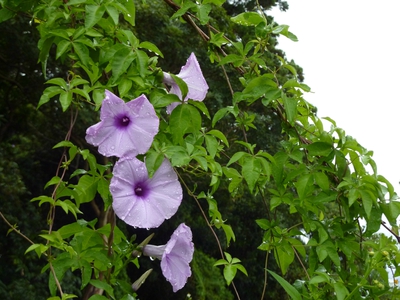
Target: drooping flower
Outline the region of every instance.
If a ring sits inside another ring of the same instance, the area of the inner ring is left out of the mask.
[[[168,219],[175,214],[182,200],[182,189],[177,176],[169,161],[166,158],[154,174],[152,178],[149,178],[145,163],[134,157],[123,157],[115,164],[110,185],[110,189],[113,199],[113,208],[117,216],[127,224],[135,227],[144,228],[154,228],[160,226],[164,220]]]
[[[190,228],[183,223],[178,226],[167,243],[167,244],[161,246],[147,245],[143,248],[143,254],[151,257],[160,259],[162,272],[165,278],[171,283],[174,292],[175,292],[182,288],[186,284],[187,280],[191,275],[191,269],[189,264],[193,257],[194,249],[194,245],[192,241],[192,233]]]
[[[158,133],[159,120],[152,105],[148,100],[144,94],[137,98],[126,103],[121,99],[109,91],[106,90],[100,113],[100,122],[88,128],[86,132],[86,140],[88,143],[98,147],[98,152],[105,156],[114,156],[121,157],[125,154],[134,155],[146,153],[152,144],[154,137]]]
[[[171,86],[170,93],[178,96],[182,100],[186,101],[190,99],[197,101],[203,101],[206,95],[209,88],[200,68],[200,66],[194,53],[191,53],[185,65],[181,69],[180,73],[176,75],[183,80],[187,84],[188,88],[188,93],[184,100],[182,98],[182,94],[180,89],[170,74],[164,72],[164,83],[165,83]],[[174,108],[180,104],[176,102],[171,104],[167,108],[167,113],[171,113]]]

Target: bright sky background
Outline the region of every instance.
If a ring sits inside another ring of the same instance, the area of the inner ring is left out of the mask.
[[[314,93],[305,95],[305,99],[317,107],[319,118],[329,116],[337,122],[337,126],[343,128],[347,135],[353,136],[364,147],[375,152],[373,156],[378,168],[378,173],[387,178],[393,185],[398,194],[400,194],[400,115],[400,53],[400,0],[373,1],[369,0],[287,0],[289,7],[288,12],[280,12],[277,8],[268,12],[280,24],[290,25],[289,30],[297,36],[300,41],[294,42],[284,37],[279,38],[279,48],[285,51],[288,60],[292,59],[304,69],[305,83],[309,85]]]

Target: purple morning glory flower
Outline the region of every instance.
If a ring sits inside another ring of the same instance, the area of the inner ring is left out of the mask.
[[[190,99],[198,101],[203,101],[206,95],[209,88],[200,68],[199,64],[196,57],[194,53],[191,53],[185,65],[182,67],[180,72],[177,76],[183,80],[187,84],[188,88],[188,94],[184,100],[186,101]],[[164,83],[165,83],[171,86],[170,93],[177,95],[182,100],[182,94],[178,86],[173,79],[169,74],[164,72]],[[180,104],[176,102],[171,104],[167,108],[167,113],[171,113],[174,108]]]
[[[110,185],[110,189],[113,199],[113,208],[117,216],[127,224],[135,227],[144,228],[154,228],[160,226],[165,219],[168,219],[175,214],[182,200],[182,189],[177,176],[169,161],[166,158],[154,174],[152,178],[149,178],[145,163],[134,157],[123,157],[115,164]]]
[[[98,152],[105,156],[114,156],[121,157],[125,154],[134,155],[146,153],[152,144],[154,136],[158,133],[159,120],[152,105],[148,100],[144,94],[137,98],[126,103],[121,99],[109,91],[105,91],[106,96],[102,104],[100,115],[100,122],[88,128],[86,132],[86,140],[88,143],[99,147]]]
[[[143,249],[143,254],[151,257],[160,259],[162,272],[165,278],[172,284],[173,290],[175,292],[182,288],[186,284],[187,280],[191,275],[191,269],[189,264],[193,258],[194,248],[191,229],[182,222],[174,232],[167,244],[162,246],[146,245]]]

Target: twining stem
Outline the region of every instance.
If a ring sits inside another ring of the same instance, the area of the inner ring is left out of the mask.
[[[203,217],[216,240],[220,253],[222,258],[225,259],[221,244],[217,235],[214,229],[208,220],[208,219],[196,196],[192,192],[189,188],[186,183],[178,172],[175,173],[177,173],[180,180],[185,187],[189,195],[194,198],[200,210]],[[237,297],[237,299],[241,299],[235,285],[233,281],[231,283]]]
[[[1,213],[1,210],[0,212],[0,216],[9,227],[19,235],[30,243],[33,244],[35,243],[31,240],[19,230],[9,222],[5,216]]]
[[[264,282],[263,289],[261,297],[261,300],[263,300],[265,295],[267,285],[268,277],[268,265],[269,251],[267,251],[265,260],[264,273]]]
[[[51,246],[47,249],[47,254],[49,258],[49,264],[51,272],[52,273],[57,287],[59,291],[61,297],[63,297],[63,291],[52,264],[51,259],[52,254],[51,253]],[[70,124],[69,129],[65,137],[64,141],[69,141],[71,137],[73,127],[77,119],[78,113],[78,108],[74,113],[71,108],[70,120]],[[48,234],[52,233],[55,217],[56,210],[54,204],[50,208],[48,220],[49,222],[49,227]],[[61,184],[65,176],[68,167],[64,167],[59,181],[53,190],[51,197],[56,201],[57,191]],[[62,164],[68,162],[67,152],[65,147],[57,167],[56,174],[58,175],[62,166]],[[50,242],[47,240],[47,244]]]
[[[381,221],[381,225],[386,229],[393,235],[394,235],[398,242],[400,243],[400,236],[397,234],[387,226],[386,227],[386,223],[383,221]]]
[[[291,245],[292,248],[296,256],[304,271],[309,281],[311,279],[308,273],[306,268],[303,263],[297,251],[293,245]]]

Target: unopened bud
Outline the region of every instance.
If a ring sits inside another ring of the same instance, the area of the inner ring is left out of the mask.
[[[150,269],[148,270],[140,276],[140,278],[135,281],[132,285],[132,289],[136,292],[141,286],[145,281],[149,275],[152,271],[154,269]]]

